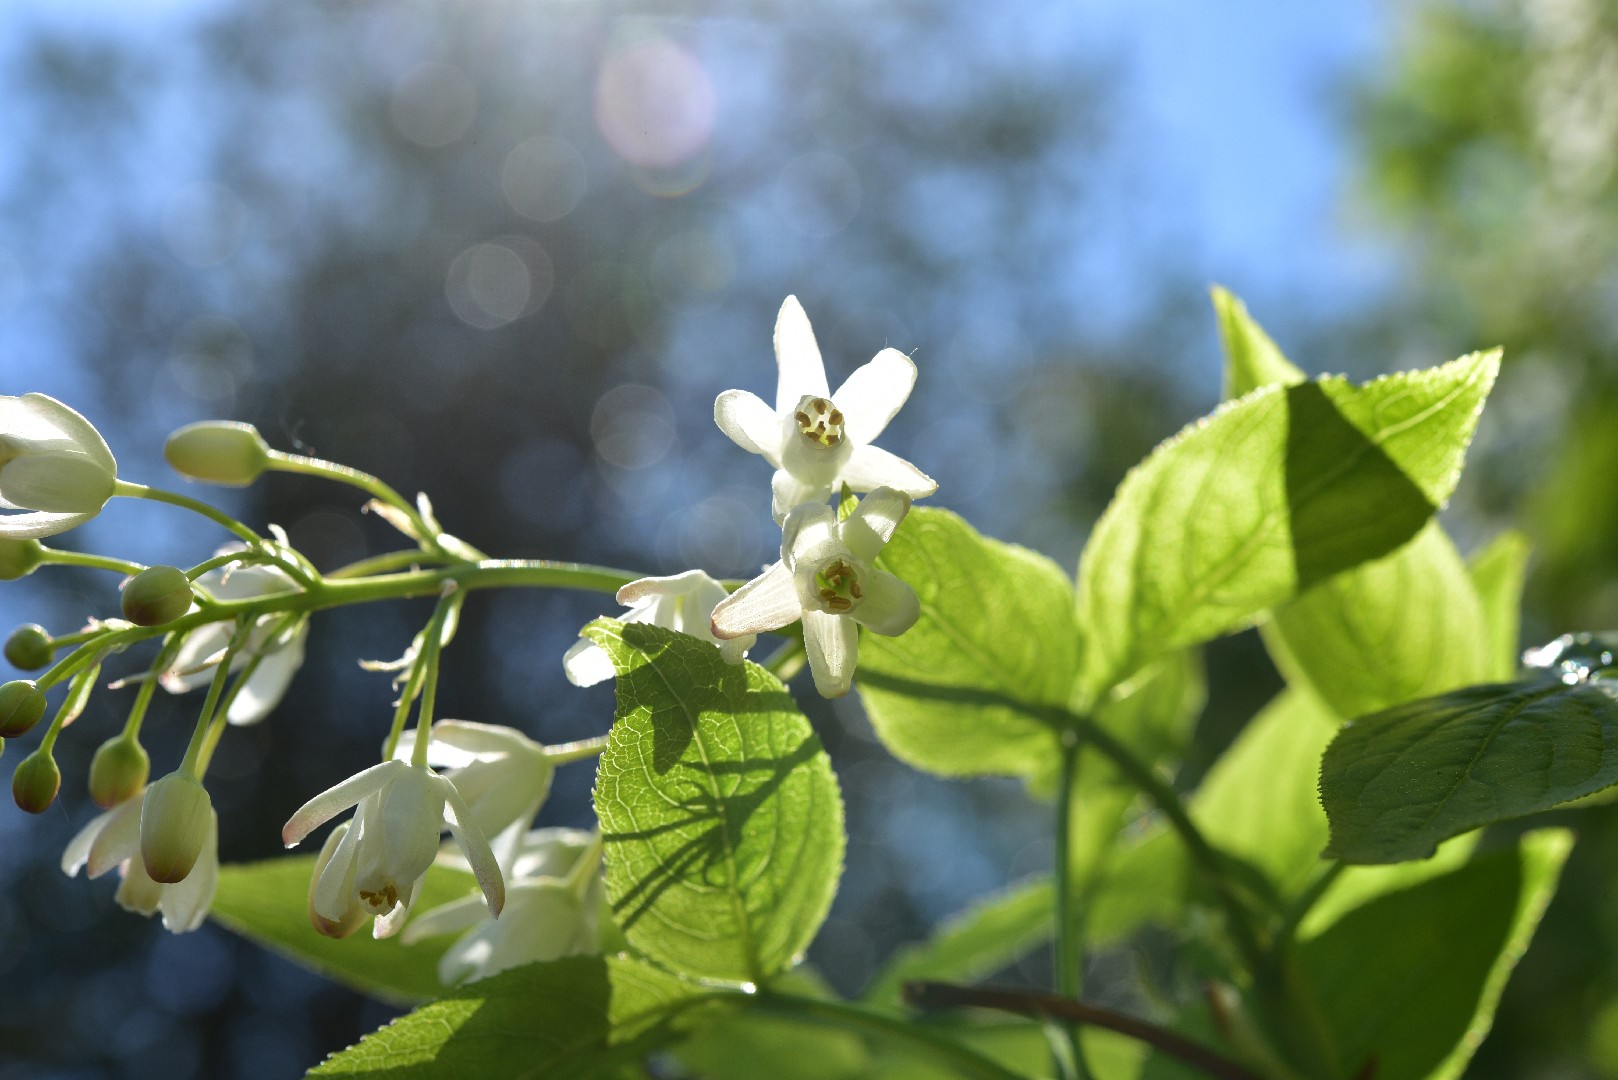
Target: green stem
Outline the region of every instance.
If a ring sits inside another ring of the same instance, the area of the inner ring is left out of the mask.
[[[389,572],[414,568],[425,562],[444,559],[418,548],[384,553],[348,564],[325,575],[328,579],[358,578]]]
[[[179,649],[183,639],[181,635],[169,635],[150,667],[147,678],[141,682],[123,731],[124,737],[131,740],[137,738],[161,676],[167,669]]]
[[[431,724],[433,719],[444,628],[450,616],[464,600],[464,595],[458,591],[442,596],[423,632],[419,662],[424,673],[421,685],[420,708],[417,717],[412,764],[423,768],[427,767]]]
[[[923,1026],[871,1011],[850,1003],[832,1000],[805,997],[764,990],[745,998],[749,1007],[799,1019],[859,1030],[916,1046],[964,1075],[989,1080],[1027,1080],[972,1048],[936,1033]]]
[[[1192,860],[1202,873],[1225,914],[1234,941],[1248,969],[1257,975],[1267,967],[1267,955],[1248,909],[1232,891],[1222,859],[1190,817],[1182,801],[1172,787],[1149,766],[1140,761],[1122,744],[1088,718],[1074,717],[1080,737],[1111,761],[1128,779],[1149,796],[1180,838]]]
[[[545,747],[545,756],[552,765],[560,765],[599,756],[606,748],[608,741],[607,735]]]
[[[43,738],[37,752],[46,755],[50,754],[60,731],[73,722],[82,712],[93,689],[100,670],[99,656],[96,661],[78,672],[71,683],[68,694],[59,708]]]
[[[257,545],[262,539],[250,528],[209,504],[188,497],[178,493],[120,480],[115,485],[114,495],[145,499],[169,504],[193,511],[224,527],[249,545]]]
[[[1053,944],[1056,991],[1060,996],[1077,1000],[1082,990],[1082,970],[1076,934],[1071,860],[1073,800],[1079,755],[1079,741],[1074,732],[1060,732],[1061,752],[1055,808],[1055,921]],[[1067,1052],[1054,1055],[1059,1071],[1072,1076],[1072,1080],[1083,1080],[1087,1073],[1083,1060],[1078,1031],[1073,1026],[1063,1025]]]
[[[126,576],[132,576],[147,568],[143,564],[113,557],[97,555],[47,547],[42,547],[44,562],[51,565],[83,567],[112,571]]]
[[[1347,868],[1347,864],[1340,861],[1334,861],[1322,871],[1286,909],[1276,934],[1277,945],[1291,941],[1302,921]]]
[[[413,704],[420,692],[424,671],[419,659],[419,652],[416,660],[412,662],[405,683],[395,707],[389,734],[384,744],[383,757],[384,762],[393,759]]]
[[[193,734],[178,771],[189,777],[201,780],[204,766],[202,756],[211,724],[230,673],[230,668],[238,652],[245,643],[253,621],[249,618],[240,618],[229,643],[218,661]]]
[[[921,981],[906,983],[903,996],[908,1003],[924,1009],[940,1009],[966,1006],[996,1009],[1037,1019],[1047,1017],[1104,1028],[1148,1044],[1157,1050],[1220,1080],[1264,1080],[1245,1066],[1175,1032],[1143,1020],[1108,1009],[1041,992],[955,985],[938,982]]]

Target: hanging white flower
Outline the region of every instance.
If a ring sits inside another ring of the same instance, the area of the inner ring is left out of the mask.
[[[488,839],[503,866],[508,862],[508,850],[515,846],[548,796],[555,768],[544,746],[511,727],[450,719],[433,723],[426,759],[432,767],[450,770],[445,774],[468,807],[473,822]],[[414,754],[416,731],[402,733],[394,757],[409,761]]]
[[[439,980],[447,985],[480,979],[523,964],[599,952],[605,899],[599,840],[595,833],[572,829],[548,828],[526,832],[507,870],[507,905],[496,920],[474,894],[427,911],[410,922],[400,939],[406,944],[442,934],[463,933],[439,961]]]
[[[818,503],[796,507],[784,521],[781,559],[714,608],[711,630],[720,638],[770,631],[802,618],[805,648],[817,691],[829,698],[848,692],[857,660],[858,624],[882,635],[895,636],[910,628],[919,616],[919,600],[910,586],[892,574],[872,568],[871,563],[896,530],[911,505],[904,493],[881,487],[863,499],[846,520],[838,521],[832,508]]]
[[[262,720],[278,704],[305,657],[308,621],[300,619],[288,626],[285,614],[274,613],[258,617],[246,641],[233,658],[231,669],[238,672],[255,657],[260,657],[254,671],[229,705],[227,720],[234,725],[249,725]],[[160,683],[170,693],[180,694],[206,686],[213,679],[214,667],[230,641],[235,624],[226,621],[206,624],[188,633]],[[198,578],[196,583],[220,601],[237,601],[296,590],[295,582],[279,568],[259,565],[234,565],[211,570]],[[218,554],[244,549],[239,545],[226,545]]]
[[[0,514],[0,539],[27,539],[45,537],[71,529],[95,516],[116,491],[117,464],[103,437],[83,416],[57,400],[36,392],[18,396],[0,396],[0,510],[31,511],[26,513]]]
[[[491,913],[498,915],[504,900],[504,882],[491,848],[454,784],[426,767],[391,759],[351,777],[305,803],[287,822],[281,834],[286,847],[294,847],[315,828],[350,807],[360,807],[329,859],[318,867],[311,900],[311,913],[338,926],[350,921],[356,902],[375,918],[374,936],[383,938],[399,931],[436,855],[446,820],[478,881]]]
[[[711,631],[710,621],[713,608],[728,595],[723,585],[701,570],[691,570],[672,576],[643,578],[623,586],[616,594],[617,601],[630,609],[619,618],[624,622],[654,625],[693,636],[717,645],[726,663],[739,664],[756,641],[756,636],[748,635],[726,640],[716,638]],[[568,649],[564,656],[564,669],[569,681],[581,687],[594,685],[614,676],[615,670],[605,651],[589,639],[581,639]]]
[[[74,877],[82,867],[93,880],[116,868],[123,879],[114,899],[124,908],[148,916],[160,912],[165,928],[176,933],[194,930],[206,919],[218,881],[217,816],[210,807],[201,854],[182,881],[162,885],[148,876],[141,855],[141,816],[146,791],[141,792],[93,818],[69,843],[60,862],[63,872]]]
[[[829,390],[822,358],[808,319],[795,297],[789,296],[780,310],[774,335],[779,380],[774,410],[754,393],[728,389],[715,400],[715,421],[722,431],[742,448],[764,457],[776,470],[772,480],[772,507],[778,523],[798,504],[824,502],[841,483],[860,493],[887,486],[918,499],[936,492],[937,483],[897,455],[871,445],[907,399],[916,379],[916,367],[909,357],[889,347],[854,372],[835,392]]]

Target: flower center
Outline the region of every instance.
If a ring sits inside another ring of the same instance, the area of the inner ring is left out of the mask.
[[[863,598],[858,572],[847,560],[835,559],[821,566],[815,574],[815,585],[818,596],[828,612],[842,614],[851,611]]]
[[[363,889],[358,890],[358,897],[372,912],[385,913],[392,910],[398,902],[397,891],[394,883],[389,882],[376,891],[370,891]]]
[[[800,402],[795,418],[801,435],[812,443],[829,448],[840,444],[844,437],[844,416],[829,399],[821,397],[806,397]]]

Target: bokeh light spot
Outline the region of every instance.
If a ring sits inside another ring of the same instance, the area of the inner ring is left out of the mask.
[[[537,221],[548,222],[558,220],[574,210],[586,193],[589,179],[585,160],[572,144],[562,139],[539,135],[521,143],[508,154],[501,173],[502,189],[510,206],[518,213]]]
[[[663,37],[638,40],[609,53],[602,64],[596,87],[596,116],[599,130],[617,154],[631,164],[650,169],[669,169],[691,160],[707,145],[712,133],[717,108],[713,86],[701,62],[687,50]]]
[[[469,77],[456,66],[430,62],[415,68],[399,80],[395,87],[391,102],[391,114],[395,125],[403,136],[421,146],[432,148],[445,146],[461,138],[472,125],[477,110],[476,91]]]
[[[549,295],[555,277],[551,261],[538,243],[526,237],[504,237],[500,241],[476,244],[464,250],[451,263],[446,276],[446,295],[453,310],[462,321],[481,329],[495,329],[538,309]]]
[[[676,431],[673,409],[662,393],[652,387],[635,384],[623,384],[609,391],[600,398],[592,414],[591,431],[597,456],[606,463],[625,469],[642,469],[658,463],[666,456],[673,443]]]

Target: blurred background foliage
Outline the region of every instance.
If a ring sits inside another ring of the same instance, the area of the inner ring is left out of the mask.
[[[1237,15],[1082,16],[1056,4],[860,3],[279,2],[200,1],[154,6],[150,19],[71,17],[40,3],[0,16],[6,105],[0,187],[0,393],[44,390],[71,402],[103,427],[128,478],[165,483],[161,439],[180,423],[219,416],[255,422],[272,442],[372,470],[403,491],[427,490],[450,530],[499,554],[745,577],[774,554],[765,468],[711,425],[717,391],[772,389],[771,324],[783,296],[798,294],[814,323],[834,383],[887,344],[915,355],[922,379],[884,441],[941,481],[940,500],[986,531],[1074,564],[1086,531],[1131,463],[1218,397],[1217,343],[1204,289],[1212,279],[1234,286],[1304,369],[1366,376],[1504,343],[1509,360],[1449,522],[1467,548],[1514,523],[1534,538],[1530,636],[1618,625],[1618,486],[1618,361],[1618,4],[1595,0],[1410,3],[1349,26],[1242,4]],[[42,820],[0,807],[0,1077],[290,1076],[391,1015],[214,928],[175,938],[111,905],[111,887],[63,878],[59,850],[92,812],[77,780],[126,703],[106,693],[63,741],[64,797]],[[804,696],[849,800],[849,869],[811,960],[844,992],[856,992],[885,956],[982,893],[1049,865],[1049,815],[1011,782],[943,783],[903,769],[876,745],[855,700],[827,703]],[[397,656],[426,611],[405,606],[336,613],[315,623],[308,664],[276,716],[224,740],[212,774],[227,861],[271,856],[289,811],[372,756],[388,719],[389,687],[354,661]],[[1618,1078],[1618,822],[1600,807],[1577,818],[1584,838],[1472,1076]],[[566,685],[559,656],[603,598],[537,593],[481,597],[469,607],[440,689],[444,714],[511,724],[552,743],[604,731],[612,692]],[[325,568],[396,544],[349,491],[276,476],[223,500],[248,521],[278,523]],[[1250,634],[1210,650],[1211,700],[1177,781],[1186,788],[1279,682]],[[156,507],[115,507],[67,543],[153,562],[198,562],[218,538]],[[108,577],[52,570],[5,589],[0,616],[65,630],[116,602]],[[1173,943],[1149,939],[1097,960],[1088,985],[1136,1008],[1175,974]],[[194,703],[171,701],[150,726],[155,769],[177,761]],[[588,823],[588,769],[564,770],[543,821]],[[1317,125],[1294,142],[1263,139],[1273,98]],[[1039,957],[1007,977],[1043,977]]]

